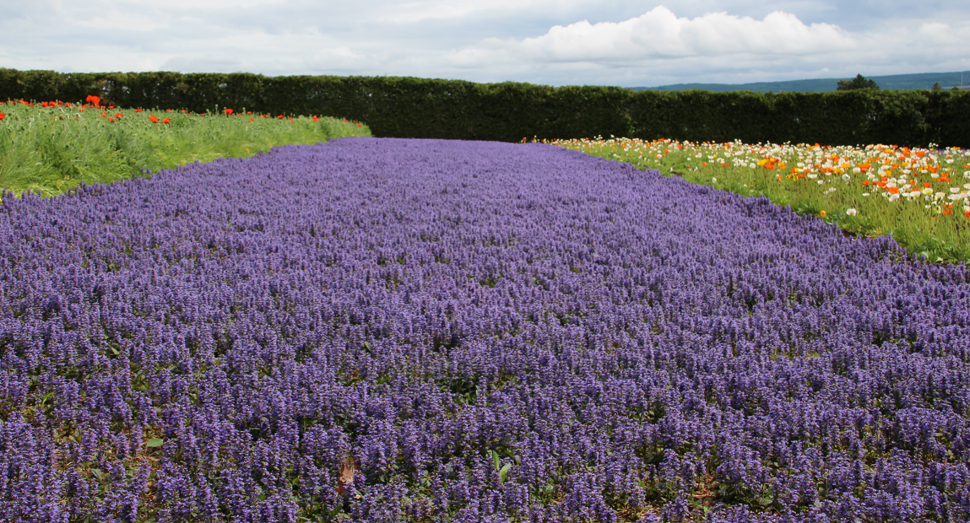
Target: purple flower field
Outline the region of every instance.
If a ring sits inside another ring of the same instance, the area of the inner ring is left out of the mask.
[[[549,145],[349,137],[314,146],[284,146],[250,159],[194,164],[145,179],[88,187],[54,199],[3,197],[0,220],[0,521],[47,522],[324,522],[568,522],[705,521],[719,522],[968,521],[970,505],[970,269],[928,264],[909,258],[892,239],[847,238],[836,227],[775,207],[766,200],[741,197]]]

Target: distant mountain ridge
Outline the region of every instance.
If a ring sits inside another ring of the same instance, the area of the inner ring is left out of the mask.
[[[649,90],[672,91],[695,89],[721,92],[728,91],[779,92],[816,92],[835,91],[839,80],[852,80],[855,75],[845,78],[810,79],[773,82],[762,82],[739,84],[713,84],[699,83],[677,84],[654,87],[631,87],[635,91]],[[931,89],[935,83],[939,83],[943,90],[948,90],[957,87],[970,90],[970,71],[960,72],[928,73],[879,76],[866,76],[866,78],[874,80],[882,90],[908,90]]]

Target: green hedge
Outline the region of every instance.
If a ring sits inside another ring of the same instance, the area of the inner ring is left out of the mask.
[[[820,93],[774,93],[689,91],[635,91],[614,87],[554,87],[517,83],[481,84],[463,81],[435,80],[404,77],[266,76],[250,74],[185,74],[166,72],[130,73],[65,73],[0,69],[0,99],[81,101],[91,93],[116,106],[183,109],[201,112],[227,107],[273,114],[334,116],[366,122],[376,136],[518,141],[524,138],[576,138],[613,135],[646,139],[667,138],[696,141],[792,142],[849,145],[877,143],[924,147],[932,142],[944,146],[970,147],[970,91],[840,91]]]

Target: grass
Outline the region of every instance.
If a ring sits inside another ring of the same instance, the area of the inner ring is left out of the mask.
[[[143,175],[197,161],[205,162],[222,157],[249,157],[282,144],[310,144],[345,136],[371,136],[369,128],[357,122],[325,117],[292,117],[230,112],[224,109],[215,114],[207,115],[160,109],[146,110],[103,107],[96,98],[84,104],[8,101],[0,104],[0,187],[17,195],[27,192],[36,192],[43,196],[56,196],[80,184],[106,183]]]
[[[889,234],[910,253],[933,262],[970,263],[970,160],[967,151],[955,149],[911,149],[897,146],[831,147],[812,145],[678,142],[674,140],[645,141],[636,139],[597,137],[593,139],[543,141],[604,158],[632,164],[641,169],[655,169],[667,176],[678,176],[692,183],[710,186],[748,196],[765,196],[777,205],[789,207],[799,214],[816,216],[841,228],[848,234],[873,237]]]

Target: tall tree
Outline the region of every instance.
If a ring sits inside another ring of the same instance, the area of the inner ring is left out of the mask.
[[[859,74],[852,80],[838,80],[837,91],[843,91],[859,89],[879,89],[878,83],[871,79],[867,79],[860,74]]]

